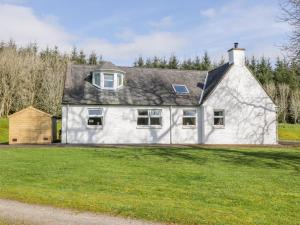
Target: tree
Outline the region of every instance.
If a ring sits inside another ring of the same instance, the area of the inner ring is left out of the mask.
[[[263,84],[270,82],[273,78],[273,74],[271,65],[270,60],[270,59],[263,57],[259,61],[256,66],[256,70],[255,74],[260,82]]]
[[[171,69],[178,69],[179,62],[176,56],[175,55],[171,55],[168,62],[168,68]]]
[[[152,63],[152,67],[155,68],[159,68],[160,66],[160,59],[156,56],[154,56]]]
[[[212,67],[211,61],[209,56],[207,52],[206,50],[202,59],[201,66],[201,70],[210,70]]]
[[[300,1],[298,0],[285,0],[281,5],[282,13],[283,11],[281,18],[282,21],[286,22],[293,27],[292,33],[291,33],[289,38],[289,42],[284,48],[289,54],[289,56],[299,64],[300,62]]]
[[[279,116],[282,117],[282,121],[285,122],[286,122],[287,111],[288,107],[288,100],[290,89],[288,85],[283,83],[279,83],[281,84],[278,84],[278,99],[277,103],[279,108]]]
[[[277,95],[276,84],[275,86],[274,82],[271,81],[271,82],[265,84],[264,87],[269,96],[270,96],[275,103],[277,100]]]
[[[163,69],[168,67],[168,65],[167,61],[165,57],[163,57],[160,62],[160,68],[164,68]]]
[[[77,48],[74,46],[71,53],[71,60],[73,63],[77,63],[78,59],[78,57]]]
[[[92,52],[89,57],[88,62],[89,65],[96,65],[97,63],[97,56],[95,52]]]
[[[139,67],[143,67],[144,65],[144,61],[142,57],[143,56],[139,56],[138,60],[136,62],[136,66]]]
[[[82,49],[79,54],[79,56],[77,62],[79,64],[86,64],[86,56],[83,51]]]
[[[199,56],[196,56],[193,62],[193,69],[197,70],[201,70],[201,61]]]
[[[297,123],[300,119],[300,90],[299,88],[295,90],[291,92],[291,94],[290,109],[293,119],[294,119],[294,123]]]

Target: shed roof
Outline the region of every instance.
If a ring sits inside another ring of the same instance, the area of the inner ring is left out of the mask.
[[[45,116],[49,117],[53,117],[53,116],[47,113],[35,108],[36,107],[30,106],[28,107],[23,109],[8,116],[10,118],[20,114],[25,111],[29,110],[33,110],[39,113],[44,115]]]

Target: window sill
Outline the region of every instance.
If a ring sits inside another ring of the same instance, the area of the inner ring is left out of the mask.
[[[159,125],[153,125],[151,126],[152,125],[148,126],[150,125],[145,126],[147,125],[143,126],[139,125],[135,128],[140,129],[160,129],[163,127]]]
[[[225,126],[223,125],[213,125],[213,128],[218,129],[225,129]]]
[[[198,127],[195,125],[183,125],[182,128],[185,129],[195,129]]]
[[[103,129],[103,125],[87,125],[87,128],[90,129],[97,129],[102,130]]]

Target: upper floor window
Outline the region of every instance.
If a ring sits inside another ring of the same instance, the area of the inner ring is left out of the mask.
[[[105,72],[104,77],[104,88],[114,88],[114,74],[106,74]]]
[[[119,73],[117,75],[117,83],[118,87],[122,86],[123,84],[123,75]]]
[[[196,124],[196,110],[183,110],[183,126],[195,126]]]
[[[225,111],[223,110],[214,110],[214,118],[212,119],[214,119],[213,123],[214,121],[214,126],[220,127],[224,127],[225,125]]]
[[[97,72],[93,74],[93,81],[94,85],[99,86],[97,87],[101,87],[101,74],[98,72]]]
[[[124,74],[119,72],[108,72],[95,71],[93,74],[92,80],[93,84],[94,85],[99,88],[105,89],[109,89],[111,90],[119,88],[123,86],[124,81]]]
[[[88,110],[88,125],[95,126],[103,126],[103,109],[101,108],[91,108],[89,109]]]
[[[176,84],[172,84],[172,86],[176,94],[188,94],[189,92],[188,87],[187,89],[186,85]]]

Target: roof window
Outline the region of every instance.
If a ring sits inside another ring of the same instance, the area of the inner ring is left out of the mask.
[[[189,92],[188,87],[187,89],[186,85],[178,84],[172,84],[172,86],[176,94],[188,94]]]

